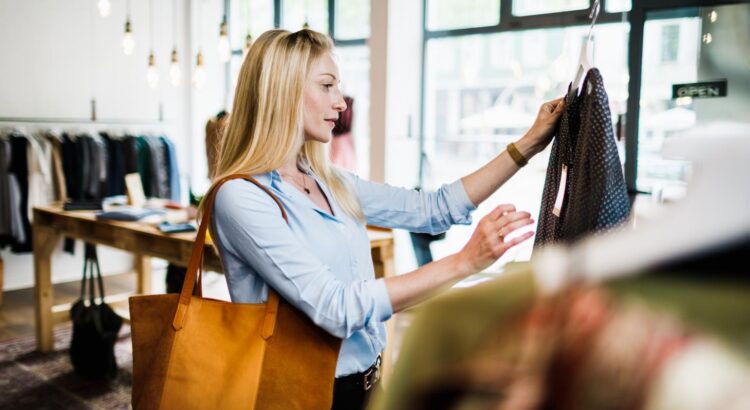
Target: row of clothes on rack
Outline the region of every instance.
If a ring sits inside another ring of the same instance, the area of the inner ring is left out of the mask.
[[[31,133],[10,129],[0,133],[0,247],[8,247],[15,252],[30,252],[32,248],[30,224],[33,218],[32,208],[56,202],[81,203],[99,203],[106,197],[126,194],[125,175],[138,172],[146,196],[170,199],[176,202],[180,200],[180,180],[175,145],[167,136],[117,134],[108,132],[86,133],[41,131]]]

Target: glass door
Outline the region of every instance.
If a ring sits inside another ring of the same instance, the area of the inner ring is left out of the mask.
[[[663,143],[672,138],[678,138],[683,130],[718,121],[750,122],[750,59],[750,3],[709,7],[648,11],[645,16],[640,93],[640,110],[638,128],[637,190],[653,194],[658,199],[676,199],[684,195],[685,186],[690,170],[690,163],[664,159],[661,154]]]

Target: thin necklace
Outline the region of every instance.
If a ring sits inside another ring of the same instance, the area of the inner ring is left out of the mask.
[[[305,192],[309,195],[311,194],[311,193],[310,189],[307,188],[306,183],[306,177],[305,179],[306,174],[303,173],[302,177],[303,181],[303,188]]]
[[[309,195],[311,194],[311,190],[306,186],[306,179],[305,177],[306,175],[303,171],[302,176],[302,187],[305,193]],[[289,175],[285,176],[285,178],[287,178],[293,182],[298,186],[299,186],[299,184],[294,178]],[[282,176],[284,176],[283,173]]]

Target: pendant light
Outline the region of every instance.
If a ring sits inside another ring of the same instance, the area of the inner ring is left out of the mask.
[[[124,54],[128,56],[132,55],[134,49],[135,43],[132,33],[132,30],[130,18],[130,0],[127,0],[126,5],[127,10],[124,35],[122,41],[123,50]]]
[[[98,9],[100,16],[104,17],[108,17],[111,13],[111,4],[109,0],[99,0],[98,3]]]
[[[205,83],[206,79],[206,74],[203,59],[203,55],[201,50],[199,48],[196,58],[196,64],[193,79],[193,83],[194,87],[198,89],[202,88]]]
[[[247,55],[247,53],[249,50],[253,42],[253,39],[251,35],[248,30],[248,32],[245,38],[245,43],[243,49],[243,56]]]
[[[251,33],[250,27],[251,23],[250,11],[251,7],[249,3],[245,3],[247,8],[247,14],[246,27],[247,31],[246,33],[245,40],[243,48],[243,57],[246,56],[252,44],[253,40]]]
[[[309,22],[308,5],[308,1],[306,0],[304,2],[304,22],[302,28],[306,30],[310,28]]]
[[[155,58],[152,50],[149,55],[148,60],[147,72],[146,77],[149,88],[156,88],[158,85],[158,72],[155,63]]]
[[[154,54],[153,50],[154,40],[154,13],[153,0],[150,0],[149,5],[150,29],[150,51],[148,59],[148,63],[146,76],[147,82],[150,88],[156,88],[158,85],[158,72],[156,67]]]
[[[204,60],[200,43],[202,41],[203,29],[203,23],[202,19],[203,11],[203,1],[200,1],[199,4],[197,16],[198,24],[198,36],[199,42],[198,51],[196,57],[196,64],[193,73],[192,83],[195,88],[198,89],[202,88],[206,80],[206,74],[204,64]]]
[[[218,46],[220,61],[227,63],[231,57],[231,48],[228,36],[227,24],[226,15],[224,15],[222,21],[220,25],[220,31],[219,44]]]
[[[170,80],[171,84],[176,87],[180,85],[182,76],[179,64],[178,52],[176,47],[177,29],[176,21],[177,9],[176,0],[173,0],[173,16],[172,20],[173,28],[173,49],[171,55],[171,63],[169,72]]]

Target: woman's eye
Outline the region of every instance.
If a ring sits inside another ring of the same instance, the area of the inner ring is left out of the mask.
[[[329,89],[334,86],[332,85],[334,84],[324,84],[324,86],[323,84],[324,88]]]

